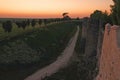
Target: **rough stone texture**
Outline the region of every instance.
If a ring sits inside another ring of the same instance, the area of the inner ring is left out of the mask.
[[[119,49],[120,47],[120,27],[118,27],[117,32],[117,42]]]
[[[84,55],[85,51],[85,47],[86,41],[87,31],[88,23],[89,19],[83,19],[82,26],[82,30],[81,39],[80,43],[81,43],[80,49],[82,54],[83,53]]]
[[[84,19],[82,25],[82,36],[81,36],[84,40],[86,38],[87,32],[88,23],[88,19]]]
[[[117,26],[113,26],[111,27],[109,35],[108,34],[108,30],[106,25],[105,29],[104,38],[102,47],[102,51],[101,56],[99,60],[100,65],[99,66],[99,73],[97,77],[96,76],[96,80],[120,80],[120,49],[118,46],[117,40],[118,41],[120,40],[117,35],[119,32],[115,31],[119,29],[120,30]]]
[[[96,20],[90,20],[89,22],[89,26],[87,28],[86,43],[85,46],[85,54],[86,58],[93,57],[97,55],[97,46],[98,40],[99,26],[99,22]]]
[[[98,60],[100,57],[102,48],[103,38],[104,34],[104,30],[102,26],[104,26],[101,24],[103,24],[100,20],[99,29],[98,37],[97,50],[97,56],[96,56]]]
[[[96,57],[97,61],[96,68],[97,66],[96,71],[96,76],[98,72],[99,63],[100,64],[98,60],[100,59],[100,57],[102,49],[103,40],[104,34],[104,30],[102,21],[100,21],[99,28],[98,40],[97,47],[97,53]]]

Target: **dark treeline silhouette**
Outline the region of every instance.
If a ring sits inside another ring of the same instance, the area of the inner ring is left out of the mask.
[[[42,25],[42,19],[39,19],[38,24],[41,25]]]
[[[16,19],[5,21],[1,21],[2,26],[5,32],[11,32],[12,30],[12,25],[13,27],[12,23],[15,23],[16,24],[18,28],[23,28],[25,31],[26,27],[33,26],[31,27],[35,27],[38,22],[39,27],[43,24],[45,26],[48,24],[52,23],[56,22],[54,23],[58,22],[67,21],[72,19],[66,14],[66,16],[65,14],[63,18],[46,19],[26,19],[20,20],[22,19]]]
[[[71,19],[68,14],[67,12],[62,14],[63,18],[63,20],[71,20]]]
[[[15,22],[18,27],[18,28],[22,28],[25,29],[28,24],[29,26],[30,22],[26,21],[17,21]]]
[[[43,19],[44,26],[45,25],[47,24],[47,19]]]
[[[103,12],[99,10],[95,10],[90,16],[90,20],[93,22],[97,22],[97,24],[102,25],[100,26],[104,28],[102,29],[104,29],[105,24],[110,23],[112,24],[112,21],[110,16],[107,11]]]
[[[21,26],[24,30],[25,29],[27,25],[27,22],[26,21],[22,21]]]
[[[97,19],[101,20],[101,21],[103,24],[104,26],[106,23],[117,24],[115,25],[120,25],[120,7],[119,3],[120,5],[120,0],[112,0],[114,4],[115,5],[110,5],[111,9],[111,13],[109,14],[108,15],[107,11],[103,12],[99,10],[95,10],[94,13],[93,12],[90,16],[91,19],[95,19],[99,20]]]
[[[12,30],[12,22],[10,21],[5,21],[7,22],[3,22],[2,25],[3,28],[5,32],[11,32]]]
[[[115,24],[120,25],[120,0],[113,0],[114,4],[114,5],[109,6],[111,7],[111,14],[110,15],[112,19],[113,24]]]
[[[30,24],[30,20],[28,18],[26,22],[27,26],[31,25]]]
[[[36,23],[36,20],[34,19],[32,19],[31,23],[32,27],[35,27]]]

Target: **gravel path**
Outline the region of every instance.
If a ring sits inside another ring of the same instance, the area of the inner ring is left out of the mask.
[[[58,57],[58,59],[54,62],[47,66],[41,69],[29,76],[25,79],[23,80],[41,80],[47,76],[50,76],[55,73],[60,69],[67,65],[67,64],[69,61],[69,60],[73,54],[76,42],[77,42],[77,40],[79,32],[79,26],[77,26],[77,30],[75,34],[70,40],[67,47],[65,49],[62,53],[62,55]]]

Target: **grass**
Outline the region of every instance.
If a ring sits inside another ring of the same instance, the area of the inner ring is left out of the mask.
[[[72,60],[68,66],[62,69],[61,69],[56,73],[49,77],[47,77],[44,79],[42,80],[85,80],[80,78],[80,77],[78,65],[79,63],[78,58],[77,60],[75,59],[73,60]],[[80,26],[80,30],[78,38],[75,49],[75,51],[77,54],[76,53],[77,57],[83,54],[80,54],[81,50],[80,51],[81,41],[81,32],[82,28],[81,30],[81,25],[78,26]],[[84,72],[83,70],[83,72],[82,75]],[[80,59],[80,58],[79,57],[79,59]],[[85,77],[86,77],[86,76],[85,75]]]
[[[60,70],[56,73],[49,77],[47,77],[44,79],[42,80],[93,80],[95,78],[97,70],[96,72],[95,68],[96,70],[96,58],[92,57],[91,59],[87,60],[86,59],[84,56],[85,43],[84,45],[83,41],[84,43],[84,39],[81,38],[81,31],[82,33],[81,24],[80,27],[80,31],[78,39],[75,50],[76,54],[75,55],[75,59],[73,56],[74,60],[73,58],[72,60],[68,66]]]
[[[28,32],[21,32],[17,34],[13,37],[13,36],[8,39],[5,38],[5,40],[1,41],[0,46],[0,80],[22,80],[26,77],[34,72],[40,68],[51,63],[56,60],[57,56],[61,55],[60,54],[67,44],[67,43],[76,30],[76,24],[73,22],[61,22],[63,23],[54,24],[46,26],[47,27],[39,28],[35,29],[29,32],[29,29]],[[13,34],[12,32],[11,35]]]
[[[38,27],[38,25],[36,25],[36,28],[34,28],[31,26],[27,26],[25,30],[21,29],[23,28],[18,28],[16,24],[14,23],[12,23],[13,27],[12,26],[12,31],[10,33],[6,32],[5,33],[2,27],[2,24],[0,24],[0,41],[11,38],[16,36],[25,34],[26,33],[31,32],[37,29]]]

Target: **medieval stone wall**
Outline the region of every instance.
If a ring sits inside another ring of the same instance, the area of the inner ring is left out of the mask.
[[[96,76],[96,80],[120,80],[120,49],[119,45],[120,41],[120,36],[119,32],[120,34],[120,29],[119,27],[114,25],[114,26],[110,26],[111,25],[107,24],[105,28],[104,38],[103,40],[102,51],[101,55],[99,59],[99,73],[97,77]],[[109,30],[109,25],[110,27],[110,28]]]

